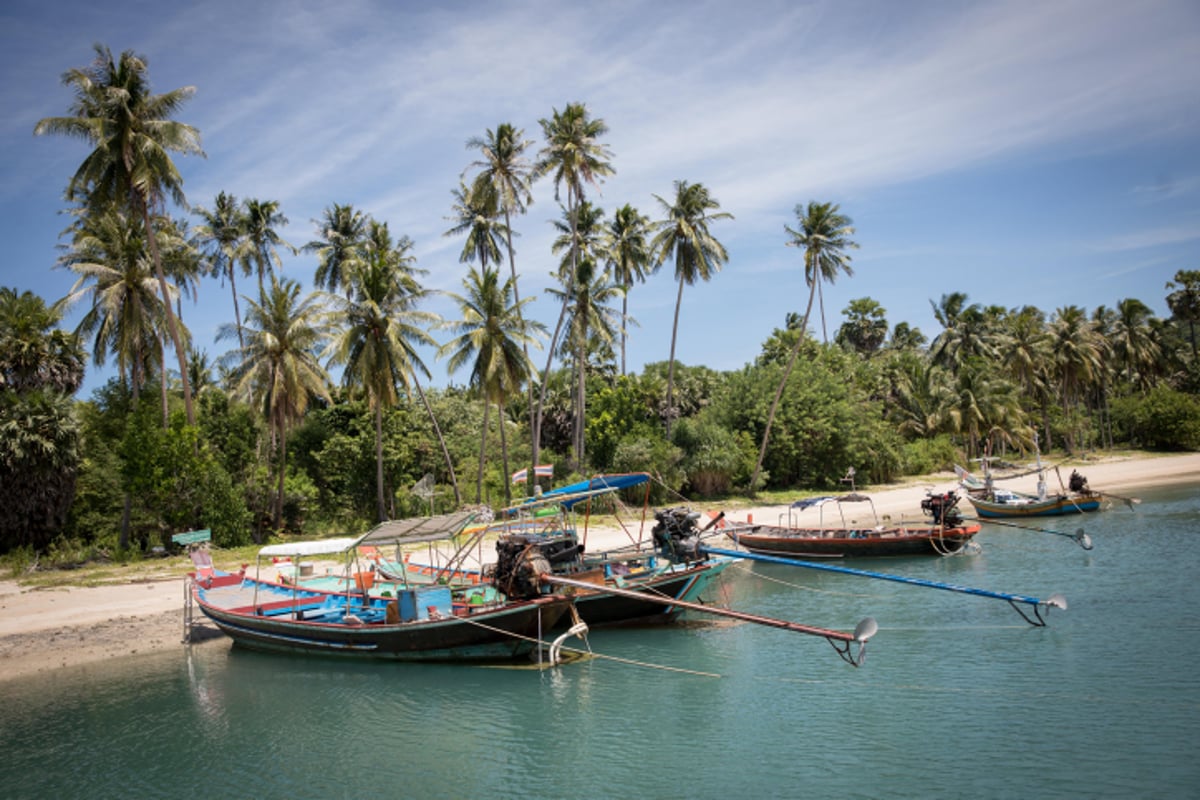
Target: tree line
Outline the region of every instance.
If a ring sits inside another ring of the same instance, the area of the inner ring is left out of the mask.
[[[93,64],[62,75],[75,97],[67,116],[40,120],[34,133],[74,136],[92,148],[66,187],[72,215],[59,264],[78,276],[69,296],[49,304],[32,294],[0,290],[0,420],[5,433],[0,476],[19,498],[0,512],[0,550],[105,546],[120,551],[158,545],[180,530],[210,526],[220,543],[262,542],[274,532],[360,529],[375,521],[473,502],[512,503],[511,470],[553,461],[560,477],[606,471],[651,471],[659,492],[696,495],[834,486],[849,466],[872,482],[937,469],[979,454],[1139,446],[1194,449],[1200,442],[1194,322],[1200,314],[1200,272],[1181,270],[1165,288],[1172,318],[1159,321],[1139,299],[1120,299],[1112,309],[984,307],[958,292],[930,301],[942,330],[931,340],[904,322],[889,327],[885,308],[868,296],[851,301],[830,341],[821,286],[852,272],[853,222],[835,203],[800,203],[783,242],[800,250],[809,294],[803,316],[790,314],[743,369],[724,373],[676,363],[675,348],[685,286],[713,279],[729,258],[716,226],[729,216],[705,185],[680,180],[650,218],[626,203],[608,216],[586,193],[614,172],[605,123],[577,102],[540,119],[541,145],[509,122],[466,142],[475,156],[454,189],[447,236],[462,238],[465,273],[452,320],[432,314],[412,240],[350,203],[327,206],[311,241],[296,247],[278,234],[287,221],[278,202],[219,193],[211,204],[188,207],[171,154],[200,154],[199,131],[173,119],[194,89],[152,94],[144,57],[97,46]],[[537,180],[551,180],[562,212],[555,241],[558,315],[553,328],[527,317],[512,238]],[[626,371],[627,294],[668,263],[678,284],[669,357],[635,375]],[[184,320],[184,298],[195,300],[204,277],[230,282],[232,319],[217,334],[230,348],[213,361],[193,342]],[[96,366],[115,360],[117,376],[87,401],[73,402],[89,355]],[[431,347],[450,373],[469,372],[465,387],[435,390],[421,348]],[[316,255],[313,292],[281,274],[284,254]],[[68,306],[86,308],[75,332],[57,329]],[[426,475],[433,475],[433,499],[411,488]],[[808,332],[816,304],[822,339]],[[191,215],[171,216],[168,200]],[[540,370],[532,351],[546,351]]]

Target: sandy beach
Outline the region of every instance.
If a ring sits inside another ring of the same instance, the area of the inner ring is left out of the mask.
[[[53,669],[181,647],[185,581],[176,579],[82,588],[30,589],[10,579],[0,583],[0,682]],[[1100,459],[1059,469],[1064,484],[1073,467],[1086,476],[1092,489],[1133,497],[1139,487],[1200,480],[1200,454]],[[929,490],[944,491],[955,487],[954,474],[946,473],[895,486],[859,487],[871,496],[876,512],[895,521],[920,519],[919,502]],[[776,522],[788,512],[785,505],[744,508],[727,514],[731,519]],[[628,533],[612,527],[588,530],[588,547],[593,550],[628,543]],[[1035,475],[1003,483],[1006,488],[1027,491],[1035,490]],[[1052,469],[1047,476],[1050,491],[1058,490],[1058,476]],[[700,511],[716,511],[720,506],[700,501],[693,506]]]

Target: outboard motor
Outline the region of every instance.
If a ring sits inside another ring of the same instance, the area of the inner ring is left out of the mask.
[[[655,511],[656,525],[651,531],[656,547],[661,555],[674,561],[691,562],[704,560],[705,556],[701,551],[700,535],[703,531],[698,527],[697,522],[701,515],[685,507],[678,507]]]
[[[539,577],[543,573],[571,572],[571,565],[578,562],[583,547],[571,536],[549,537],[534,535],[509,535],[500,538],[496,543],[498,559],[489,571],[496,587],[512,599],[527,599],[535,597],[542,592]]]
[[[933,524],[948,527],[958,527],[962,522],[962,516],[956,507],[959,501],[959,497],[955,491],[951,490],[943,494],[928,492],[926,498],[921,501],[921,507],[924,513],[932,518]]]

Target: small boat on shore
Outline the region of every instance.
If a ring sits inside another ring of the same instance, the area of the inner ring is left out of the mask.
[[[741,547],[753,553],[801,558],[843,558],[926,555],[950,555],[963,551],[981,528],[979,524],[966,522],[957,510],[958,496],[955,491],[941,494],[930,493],[921,503],[922,511],[931,518],[929,523],[921,525],[881,524],[870,497],[854,492],[838,497],[813,498],[796,502],[789,507],[786,520],[781,519],[779,524],[725,523],[723,532]],[[873,524],[846,523],[845,506],[869,506]],[[804,526],[793,518],[793,512],[818,507],[823,513],[816,526]],[[835,504],[841,520],[840,524],[825,526],[823,516],[824,506]]]
[[[1013,491],[996,487],[990,469],[986,473],[987,477],[982,481],[957,465],[955,470],[968,500],[980,518],[1012,518],[1054,516],[1091,512],[1099,510],[1104,500],[1103,494],[1088,488],[1087,479],[1077,471],[1073,471],[1068,482],[1068,492],[1048,493],[1040,465],[1037,470],[1039,492],[1035,494]]]
[[[372,592],[363,580],[355,591],[325,591],[294,580],[288,585],[248,576],[245,568],[239,573],[222,573],[204,565],[204,560],[194,558],[198,569],[189,576],[189,600],[238,645],[260,650],[410,661],[503,660],[528,656],[541,642],[541,633],[554,627],[571,608],[571,599],[559,594],[549,594],[540,589],[524,596],[468,594],[444,585],[395,586],[393,591]],[[475,511],[429,518],[386,522],[359,537],[267,546],[260,551],[258,573],[263,558],[286,556],[299,570],[303,558],[324,554],[344,556],[350,563],[359,547],[424,543],[457,535],[475,516]],[[190,621],[190,608],[184,618]]]

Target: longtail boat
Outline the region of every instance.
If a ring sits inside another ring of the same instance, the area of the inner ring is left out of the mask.
[[[588,626],[671,623],[681,616],[685,607],[665,602],[672,599],[692,604],[735,559],[705,555],[684,543],[702,533],[698,528],[675,525],[667,532],[659,515],[649,537],[631,537],[627,546],[591,552],[585,543],[592,504],[617,492],[647,484],[650,476],[644,473],[602,475],[554,489],[497,513],[492,521],[468,531],[474,535],[456,555],[479,544],[487,536],[495,535],[497,561],[478,569],[420,563],[411,559],[401,562],[376,555],[376,572],[383,580],[467,586],[485,584],[498,575],[497,588],[526,594],[532,591],[532,575],[522,576],[515,563],[537,551],[550,574],[588,584],[589,588],[571,587],[578,615]],[[559,621],[564,626],[574,619],[574,614]],[[612,589],[639,593],[633,596]]]
[[[301,580],[285,585],[259,578],[264,558],[286,557],[299,568],[301,559],[324,554],[353,557],[359,547],[423,543],[457,534],[475,517],[475,511],[429,518],[386,522],[359,537],[267,546],[260,550],[256,576],[220,572],[196,557],[197,570],[189,575],[189,599],[238,645],[260,650],[412,661],[498,660],[527,656],[541,643],[541,634],[555,626],[570,609],[570,598],[538,591],[521,597],[493,595],[485,599],[471,598],[449,586],[397,586],[393,592],[349,591],[328,591],[302,585]],[[190,608],[184,618],[190,621]]]
[[[723,522],[722,531],[737,544],[753,553],[801,558],[840,558],[955,554],[962,551],[981,529],[979,524],[965,522],[956,508],[959,499],[957,492],[930,493],[921,503],[922,511],[932,519],[923,525],[881,524],[870,497],[854,492],[837,497],[822,497],[797,501],[790,506],[785,520],[782,516],[778,524],[735,523]],[[870,507],[870,519],[866,522],[846,521],[845,510],[847,505]],[[792,513],[817,508],[822,514],[815,525],[802,525]],[[838,524],[824,524],[824,508],[835,505],[841,518]]]
[[[956,466],[955,470],[968,500],[979,517],[984,519],[1054,516],[1092,512],[1100,509],[1104,500],[1104,494],[1089,489],[1086,478],[1073,470],[1068,483],[1069,490],[1057,493],[1048,493],[1040,464],[1037,468],[1039,492],[1034,494],[999,488],[994,485],[996,479],[985,462],[986,479],[980,480],[961,467]]]

